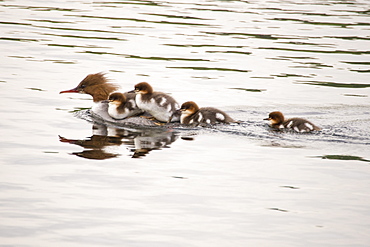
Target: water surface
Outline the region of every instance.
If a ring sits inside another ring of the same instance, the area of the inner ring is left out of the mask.
[[[370,131],[369,83],[370,61],[369,39],[370,7],[369,1],[213,1],[29,1],[16,0],[0,2],[1,105],[0,184],[0,241],[3,246],[212,246],[369,246]],[[136,82],[147,81],[157,90],[169,93],[181,103],[192,99],[200,105],[221,108],[243,124],[210,128],[125,128],[99,122],[87,113],[93,102],[88,95],[70,94],[58,95],[59,91],[74,87],[88,74],[102,71],[124,90],[132,90]],[[277,109],[292,117],[305,117],[324,129],[320,132],[312,134],[283,133],[270,130],[262,119]]]

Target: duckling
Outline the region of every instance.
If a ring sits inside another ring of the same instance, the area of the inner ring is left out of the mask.
[[[318,131],[322,129],[309,121],[305,119],[301,118],[295,118],[285,119],[284,115],[280,112],[278,111],[274,111],[269,114],[269,117],[264,119],[265,120],[269,120],[270,122],[271,127],[277,129],[291,129],[297,132],[301,132],[301,133],[305,132]]]
[[[118,120],[124,119],[130,117],[131,117],[139,114],[143,112],[137,106],[135,100],[135,95],[131,93],[127,93],[123,94],[123,93],[116,92],[111,94],[110,93],[108,100],[105,102],[108,102],[108,113],[113,119]]]
[[[226,113],[218,109],[211,107],[205,107],[199,108],[197,104],[191,100],[187,102],[183,103],[180,109],[181,113],[181,117],[180,120],[181,124],[189,125],[190,124],[194,125],[205,124],[210,124],[212,125],[218,123],[235,123],[239,122],[233,119]]]
[[[149,83],[142,82],[135,85],[136,101],[137,106],[142,110],[150,114],[159,121],[164,122],[170,122],[168,121],[174,122],[179,121],[179,116],[175,114],[179,106],[177,102],[173,98],[167,94],[160,92],[155,92]]]

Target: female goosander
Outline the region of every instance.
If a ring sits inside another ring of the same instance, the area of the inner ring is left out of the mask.
[[[233,120],[229,115],[222,111],[218,109],[211,107],[205,107],[199,108],[197,104],[195,102],[189,101],[184,103],[183,103],[180,109],[181,113],[181,117],[180,120],[181,124],[194,124],[192,125],[206,124],[227,123],[235,123],[238,121]]]
[[[76,88],[69,90],[62,91],[59,93],[82,93],[92,95],[94,103],[91,109],[91,113],[94,117],[116,124],[130,125],[151,126],[155,126],[155,122],[139,117],[132,117],[118,120],[111,117],[108,112],[109,106],[108,102],[106,100],[110,97],[108,96],[119,88],[118,86],[112,83],[108,83],[108,81],[103,73],[98,73],[94,74],[90,74],[81,81]],[[132,108],[136,107],[135,106],[135,93],[130,93],[128,92],[123,94],[126,98],[127,102],[132,102]],[[136,110],[132,109],[130,111],[133,115],[135,111],[136,112],[141,112],[141,110],[137,108]]]
[[[95,74],[90,74],[85,77],[78,85],[78,86],[74,88],[69,90],[61,91],[60,94],[65,93],[77,93],[88,94],[92,96],[95,103],[103,100],[107,100],[110,94],[115,91],[119,88],[117,85],[111,83],[107,83],[108,81],[105,76],[104,73],[97,73]]]
[[[295,118],[285,119],[283,114],[279,111],[275,111],[270,113],[268,118],[264,119],[265,120],[269,120],[272,128],[279,129],[291,129],[297,132],[308,132],[316,130],[321,130],[321,128],[314,125],[314,124],[307,120],[302,118]]]
[[[135,85],[136,101],[137,106],[142,110],[150,114],[159,121],[164,122],[174,122],[179,121],[179,116],[177,115],[178,103],[170,96],[164,93],[160,92],[154,92],[150,84],[142,82]]]
[[[109,105],[108,108],[108,113],[113,119],[118,120],[124,119],[142,113],[142,110],[139,109],[136,104],[134,94],[130,93],[125,93],[125,94],[117,92],[110,94],[108,99],[107,101]]]

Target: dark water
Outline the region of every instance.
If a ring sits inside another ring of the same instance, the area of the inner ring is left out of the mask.
[[[370,70],[370,3],[366,1],[141,1],[15,1],[0,1],[1,106],[0,183],[0,246],[268,246],[368,246],[370,238],[369,226],[370,142],[369,74]],[[88,95],[69,94],[58,95],[59,91],[72,88],[89,73],[106,72],[108,77],[125,91],[132,90],[136,82],[147,81],[157,90],[169,93],[181,103],[192,99],[200,105],[221,108],[243,124],[206,128],[135,128],[112,125],[91,117],[88,110],[93,102]],[[305,117],[324,129],[320,132],[312,134],[283,133],[270,130],[262,119],[277,109],[292,117]]]

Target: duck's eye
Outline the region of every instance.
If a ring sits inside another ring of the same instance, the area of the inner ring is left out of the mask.
[[[80,86],[82,89],[86,87],[86,85],[82,85]]]

